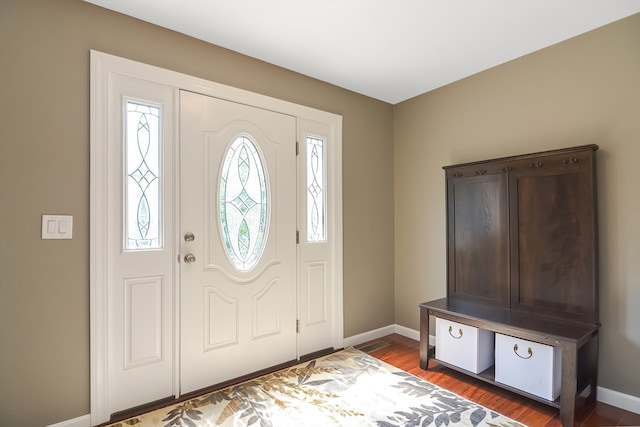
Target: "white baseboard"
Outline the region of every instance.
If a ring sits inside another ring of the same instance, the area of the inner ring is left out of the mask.
[[[363,333],[349,337],[343,339],[343,346],[346,348],[354,346],[383,337],[384,336],[396,333],[395,326],[397,325],[392,325]]]
[[[398,334],[414,340],[419,341],[420,339],[420,332],[400,325],[394,325],[394,332]]]
[[[395,333],[396,333],[419,342],[420,336],[420,332],[400,325],[391,325],[371,331],[349,337],[343,339],[344,347],[355,346],[370,341]],[[429,335],[429,345],[435,345],[435,336]]]
[[[631,396],[617,391],[598,386],[597,389],[597,401],[614,406],[640,415],[640,397]]]
[[[90,427],[91,423],[91,419],[89,414],[72,419],[68,420],[48,426],[46,427]]]

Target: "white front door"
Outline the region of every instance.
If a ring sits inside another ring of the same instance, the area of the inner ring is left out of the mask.
[[[181,331],[180,394],[186,393],[296,358],[296,217],[296,117],[183,91],[180,97],[180,198]]]
[[[112,413],[159,399],[174,396],[329,347],[342,348],[341,118],[335,115],[102,53],[91,51],[91,211],[90,282],[91,348],[91,424],[106,423]],[[231,185],[221,200],[220,178],[224,175]],[[181,90],[196,91],[239,103],[186,93],[180,96]],[[300,145],[297,170],[294,144],[296,128]],[[300,245],[295,245],[296,221],[299,225]],[[185,264],[183,258],[190,253],[195,261]],[[296,309],[301,330],[296,338]],[[194,241],[185,241],[185,233],[193,233]],[[261,169],[265,183],[254,176]]]

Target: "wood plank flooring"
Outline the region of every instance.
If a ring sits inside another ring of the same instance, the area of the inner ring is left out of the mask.
[[[356,347],[379,359],[421,378],[531,427],[561,427],[558,410],[470,377],[442,366],[438,366],[436,361],[430,360],[429,371],[422,370],[419,366],[419,342],[397,334],[393,334],[356,346]],[[617,408],[597,401],[593,408],[589,408],[576,419],[575,427],[633,426],[640,427],[640,415]],[[240,378],[235,379],[182,397],[176,400],[172,398],[115,414],[108,423],[118,421],[191,398],[195,395],[213,391],[261,375],[299,363],[299,360],[274,367]],[[302,362],[330,352],[329,350],[306,356]]]
[[[419,342],[397,334],[393,334],[355,347],[360,349],[375,344],[382,347],[369,352],[370,355],[446,389],[531,427],[561,427],[558,410],[470,377],[442,366],[438,366],[436,361],[431,360],[428,371],[422,370],[419,366]],[[576,420],[575,426],[583,427],[610,426],[640,426],[640,415],[617,408],[597,401],[594,407],[587,408]],[[378,343],[389,344],[384,346]]]

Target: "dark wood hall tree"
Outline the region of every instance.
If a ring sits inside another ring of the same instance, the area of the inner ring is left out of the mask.
[[[430,315],[559,348],[562,355],[562,377],[561,396],[555,401],[546,401],[521,390],[512,390],[560,408],[563,424],[572,425],[577,402],[594,401],[597,384],[598,293],[596,164],[596,144],[469,163],[445,167],[447,200],[447,298],[421,304],[421,367],[428,368],[428,341]],[[495,383],[492,369],[474,376]]]

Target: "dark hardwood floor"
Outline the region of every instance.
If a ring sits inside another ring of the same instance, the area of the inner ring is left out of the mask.
[[[381,342],[389,345],[377,350],[369,351],[370,355],[446,389],[531,427],[561,427],[558,410],[538,402],[528,399],[495,386],[470,377],[442,366],[438,366],[436,361],[431,360],[428,371],[422,370],[419,366],[419,342],[397,334],[393,334],[355,347],[361,348]],[[640,415],[617,408],[597,401],[593,407],[587,408],[577,417],[575,426],[585,427],[604,426],[640,426]]]

